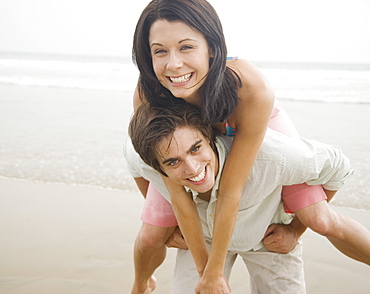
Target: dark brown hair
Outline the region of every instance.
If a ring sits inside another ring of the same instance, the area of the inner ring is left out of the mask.
[[[132,55],[133,61],[137,66],[140,72],[139,83],[139,88],[140,94],[146,98],[148,102],[155,106],[162,106],[167,104],[174,99],[180,99],[173,96],[171,92],[160,83],[155,74],[152,63],[152,59],[149,44],[149,34],[152,24],[159,19],[163,19],[169,21],[181,21],[203,34],[212,53],[209,63],[209,71],[202,86],[199,90],[201,99],[201,115],[205,123],[212,124],[225,120],[231,115],[238,103],[238,89],[241,85],[240,79],[235,72],[226,66],[227,50],[221,23],[217,14],[213,7],[205,0],[154,0],[149,3],[142,13],[137,24],[134,35]]]
[[[157,150],[158,144],[162,139],[173,135],[176,129],[182,127],[188,127],[201,132],[203,136],[211,142],[211,147],[215,152],[215,143],[214,145],[215,133],[211,126],[205,125],[201,120],[199,109],[187,103],[183,102],[169,106],[158,107],[152,106],[148,103],[142,104],[136,111],[131,119],[128,132],[135,150],[138,153],[145,163],[152,167],[163,175],[167,176],[162,169],[160,164],[157,159],[160,155]]]

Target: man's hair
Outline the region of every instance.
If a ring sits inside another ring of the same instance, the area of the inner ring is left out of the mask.
[[[158,107],[152,106],[148,103],[144,103],[136,110],[130,122],[128,132],[135,150],[140,156],[145,163],[152,167],[166,177],[166,173],[162,169],[160,163],[157,158],[161,156],[158,150],[158,143],[164,138],[172,137],[177,128],[188,127],[201,132],[204,137],[209,140],[212,148],[215,152],[215,146],[214,142],[216,133],[211,127],[203,123],[201,117],[199,109],[187,103],[173,104],[166,107]]]

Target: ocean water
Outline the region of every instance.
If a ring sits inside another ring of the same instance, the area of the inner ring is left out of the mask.
[[[274,85],[276,97],[280,99],[306,101],[325,102],[358,103],[370,103],[370,64],[341,64],[299,63],[278,63],[254,62],[263,72],[267,76],[269,81]]]
[[[139,73],[128,57],[74,56],[16,53],[7,53],[1,52],[0,60],[0,177],[36,181],[91,186],[129,191],[136,191],[132,178],[126,170],[122,149],[127,133],[128,121],[132,112],[132,97]],[[338,102],[352,104],[370,104],[370,65],[348,64],[318,64],[255,62],[274,86],[277,98],[285,100],[314,101],[320,103]],[[347,201],[343,205],[356,208],[365,206],[370,210],[370,201],[367,196],[370,185],[365,185],[367,190],[362,191],[359,198]]]
[[[130,57],[112,57],[90,56],[57,55],[49,54],[31,54],[9,53],[0,53],[0,83],[4,84],[34,86],[44,86],[65,88],[103,90],[112,91],[132,91],[133,87],[137,82],[138,71],[131,61]]]

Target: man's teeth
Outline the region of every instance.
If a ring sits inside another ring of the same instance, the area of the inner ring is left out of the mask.
[[[176,83],[182,83],[186,82],[190,80],[191,74],[185,74],[187,75],[182,75],[184,76],[173,78],[175,77],[170,77],[171,82]]]
[[[204,178],[206,174],[206,170],[204,169],[200,174],[195,177],[191,178],[189,178],[189,180],[194,182],[198,182],[204,179]]]

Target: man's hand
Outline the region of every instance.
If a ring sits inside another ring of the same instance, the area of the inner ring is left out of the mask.
[[[170,248],[177,248],[187,250],[188,248],[187,244],[178,226],[172,234],[168,239],[166,242],[166,246]]]
[[[266,249],[272,252],[280,253],[284,254],[288,253],[294,249],[297,244],[299,237],[295,228],[290,225],[274,224],[269,226],[262,241]]]
[[[224,276],[223,276],[216,278],[208,278],[208,279],[204,276],[202,276],[199,281],[195,289],[195,293],[198,294],[230,294],[231,292],[230,286],[229,286],[228,282]]]

